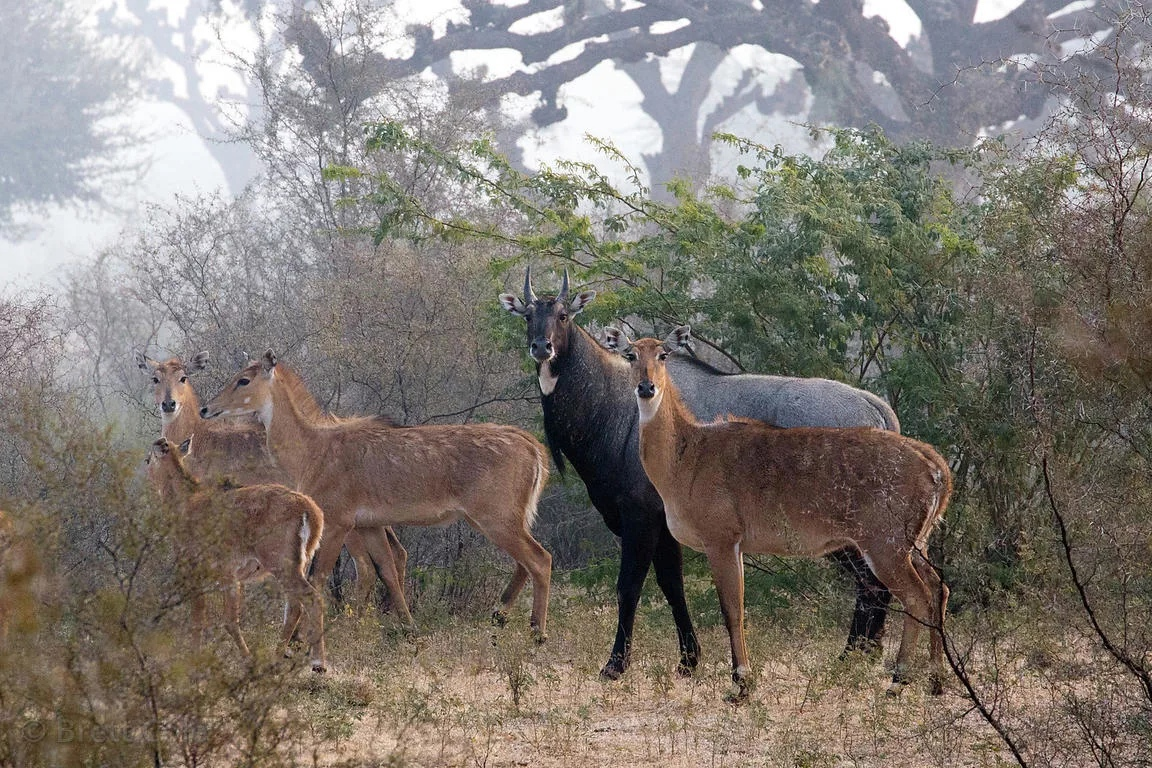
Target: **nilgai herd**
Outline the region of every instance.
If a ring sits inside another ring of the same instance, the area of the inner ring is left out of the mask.
[[[512,557],[516,567],[492,618],[502,625],[525,583],[532,581],[531,631],[540,642],[545,640],[552,557],[530,533],[551,463],[574,466],[609,529],[621,539],[617,632],[601,677],[617,680],[629,666],[635,614],[650,565],[675,619],[680,648],[679,673],[691,676],[701,653],[683,591],[682,544],[706,555],[730,639],[735,703],[748,698],[754,677],[744,633],[744,553],[831,558],[856,579],[856,603],[845,652],[878,650],[892,595],[903,606],[903,628],[889,693],[897,695],[913,676],[912,655],[922,628],[930,634],[928,688],[934,694],[943,689],[943,624],[949,591],[927,556],[928,538],[947,506],[952,486],[948,464],[931,446],[901,435],[897,416],[882,399],[866,391],[824,379],[722,373],[691,354],[689,326],[678,327],[665,339],[631,339],[611,327],[598,340],[572,320],[596,297],[593,290],[570,295],[568,271],[556,296],[537,297],[527,271],[522,296],[501,294],[501,306],[526,321],[528,350],[536,364],[548,449],[522,428],[486,423],[405,427],[378,417],[341,418],[325,413],[297,374],[270,350],[235,374],[219,394],[202,405],[188,379],[207,365],[208,353],[158,362],[138,352],[136,362],[151,377],[163,427],[148,456],[148,475],[164,502],[177,510],[176,551],[199,556],[198,567],[224,595],[225,627],[245,656],[250,652],[240,630],[243,581],[271,575],[287,602],[279,645],[285,655],[296,633],[308,647],[312,670],[326,670],[322,587],[345,547],[355,564],[362,599],[374,588],[373,571],[384,583],[399,621],[413,624],[403,590],[407,556],[391,526],[436,526],[463,519]],[[206,628],[205,594],[192,598],[194,637]],[[10,611],[0,590],[0,639]]]

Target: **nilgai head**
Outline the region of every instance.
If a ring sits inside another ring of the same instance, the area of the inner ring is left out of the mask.
[[[232,377],[219,394],[208,402],[201,410],[201,416],[207,419],[222,416],[232,417],[257,414],[267,425],[272,407],[272,396],[271,385],[274,377],[277,360],[275,353],[269,348],[260,359],[250,362]]]
[[[184,457],[190,453],[193,438],[189,437],[177,446],[166,438],[160,438],[153,442],[145,459],[146,471],[151,480],[160,484],[162,496],[167,495],[170,489],[190,480],[190,476],[183,462]]]
[[[632,341],[620,330],[612,327],[604,329],[601,344],[607,349],[617,351],[630,364],[631,378],[639,408],[641,422],[645,422],[652,418],[658,410],[668,383],[666,365],[667,357],[677,348],[686,345],[690,339],[690,327],[686,325],[675,328],[664,340],[649,338]]]
[[[151,376],[155,401],[159,405],[162,417],[166,423],[176,418],[185,404],[196,402],[196,396],[189,381],[189,377],[207,367],[209,354],[206,350],[198,353],[187,363],[177,356],[163,362],[155,361],[139,351],[135,355],[136,362],[141,371]]]
[[[545,363],[564,355],[567,348],[572,318],[586,307],[597,296],[594,290],[580,292],[574,297],[569,297],[569,275],[566,268],[560,292],[553,297],[537,297],[533,290],[531,282],[531,268],[527,267],[525,276],[523,300],[511,293],[501,294],[499,298],[502,306],[509,312],[524,318],[527,323],[527,337],[529,353],[537,363]]]

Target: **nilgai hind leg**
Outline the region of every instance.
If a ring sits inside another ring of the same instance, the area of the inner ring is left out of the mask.
[[[522,527],[504,528],[493,522],[502,518],[497,514],[474,509],[466,516],[468,522],[499,548],[508,554],[518,565],[507,587],[502,594],[500,604],[494,612],[494,619],[499,623],[503,623],[515,600],[528,578],[532,580],[533,602],[530,623],[534,635],[538,642],[543,642],[546,638],[547,607],[550,587],[551,555]]]
[[[931,693],[942,693],[943,665],[942,652],[943,648],[942,623],[948,592],[935,570],[919,552],[891,552],[879,543],[865,550],[872,552],[871,564],[876,574],[902,604],[904,611],[903,629],[892,682],[888,690],[889,695],[898,695],[911,678],[911,658],[922,628],[927,628],[931,633],[929,683]],[[918,566],[913,560],[921,561]]]

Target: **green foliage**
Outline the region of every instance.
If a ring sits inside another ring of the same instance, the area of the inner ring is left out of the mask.
[[[618,189],[604,172],[588,164],[562,162],[533,174],[520,173],[482,141],[462,155],[445,155],[391,122],[372,128],[373,141],[382,149],[437,162],[457,180],[468,199],[487,201],[482,222],[462,224],[452,211],[434,212],[405,194],[386,214],[376,236],[424,239],[468,232],[519,252],[512,258],[493,258],[492,272],[542,260],[571,269],[577,282],[601,289],[584,322],[625,322],[635,333],[664,332],[669,326],[690,321],[701,355],[729,368],[840,379],[881,392],[895,406],[906,432],[940,447],[958,468],[969,466],[969,453],[985,458],[991,436],[999,449],[1014,436],[1016,358],[981,358],[1000,332],[997,310],[972,291],[996,260],[976,240],[981,210],[954,201],[951,183],[938,172],[979,173],[992,151],[941,151],[922,143],[895,145],[877,131],[829,130],[832,146],[822,158],[793,156],[730,136],[719,137],[744,153],[735,183],[697,189],[682,179],[669,185],[670,200],[656,200],[640,182],[636,169],[608,142],[595,142],[609,161],[621,167],[631,186]],[[986,482],[1004,488],[993,503],[1000,503],[1019,484],[1014,463]],[[505,343],[519,344],[510,323],[495,322],[496,334]],[[964,529],[965,509],[960,505],[948,517]],[[998,511],[992,517],[1019,528],[1009,511]],[[382,176],[380,187],[399,195],[399,185]],[[971,419],[977,413],[999,414],[1009,420]]]
[[[246,202],[184,205],[178,215],[151,224],[119,271],[115,258],[105,264],[109,281],[75,294],[104,306],[106,284],[133,298],[101,310],[148,337],[225,350],[278,337],[327,403],[345,411],[401,414],[406,423],[482,419],[528,423],[539,416],[521,323],[511,321],[493,299],[511,275],[536,267],[540,293],[551,293],[563,268],[600,293],[580,323],[618,322],[643,335],[690,321],[701,357],[729,369],[832,377],[882,393],[900,414],[904,432],[933,444],[950,459],[956,493],[929,552],[952,588],[949,652],[970,684],[969,699],[996,702],[990,717],[1044,754],[1076,755],[1087,743],[1102,765],[1147,740],[1151,608],[1148,457],[1152,456],[1152,211],[1141,110],[1100,109],[1038,146],[1011,149],[995,140],[967,152],[892,142],[877,131],[828,130],[820,158],[786,154],[730,135],[719,137],[742,153],[732,179],[706,186],[678,178],[656,194],[610,143],[592,140],[614,172],[561,160],[534,173],[522,173],[494,150],[494,142],[455,130],[451,141],[429,139],[420,125],[379,121],[366,127],[369,164],[325,153],[332,162],[314,176],[332,195],[331,215],[285,225]],[[3,486],[43,562],[66,587],[39,618],[36,568],[17,568],[12,640],[0,657],[0,762],[71,764],[70,755],[95,755],[95,760],[203,764],[210,757],[254,764],[297,762],[299,720],[316,743],[349,742],[378,694],[366,680],[301,684],[259,646],[255,665],[233,664],[229,647],[196,652],[179,632],[187,587],[197,581],[171,564],[173,522],[133,477],[114,430],[78,417],[88,402],[54,388],[62,344],[38,327],[45,307],[0,306]],[[581,697],[579,717],[536,711],[563,675],[522,634],[492,640],[483,615],[509,576],[507,562],[464,525],[404,535],[411,557],[411,603],[436,631],[365,655],[366,643],[344,648],[357,665],[363,658],[430,667],[433,682],[397,685],[377,672],[380,710],[401,731],[432,723],[441,745],[477,726],[485,750],[500,727],[533,719],[586,733],[602,707],[644,688],[634,673],[649,669],[651,692],[672,696],[673,627],[654,579],[644,589],[643,643],[666,643],[659,660],[636,665],[625,684]],[[615,546],[576,481],[550,484],[537,528],[557,567],[554,638],[601,638],[572,654],[576,691],[594,677],[614,617]],[[779,630],[775,658],[842,622],[849,591],[825,564],[748,560],[747,607],[760,636]],[[49,756],[20,738],[29,724],[64,714],[89,730],[133,724],[127,747],[78,742],[74,754]],[[858,694],[876,674],[849,659],[826,672],[836,650],[818,646],[803,696],[812,705],[838,698],[827,695],[846,681]],[[700,557],[688,556],[685,583],[708,649],[724,646],[723,629],[708,569]],[[502,704],[479,707],[472,722],[450,723],[480,687],[460,675],[487,675]],[[784,760],[809,765],[849,758],[825,752],[823,725],[810,742],[790,744]],[[116,340],[101,337],[102,325],[79,324],[92,359],[108,360]],[[889,705],[876,703],[870,726],[878,745]],[[705,681],[727,684],[726,664],[707,662]],[[425,649],[440,642],[442,654],[429,662]],[[1070,99],[1070,109],[1104,102]]]
[[[1118,606],[1100,587],[1082,594],[1102,602],[1093,614],[1138,649],[1150,646],[1125,618],[1144,605],[1144,580],[1135,576],[1142,477],[1152,440],[1146,394],[1152,374],[1145,285],[1152,284],[1143,185],[1126,197],[1120,184],[1100,181],[1111,167],[1130,173],[1105,144],[1096,155],[1056,145],[1027,158],[992,140],[966,151],[944,151],[922,143],[894,144],[877,131],[830,130],[831,147],[821,158],[794,156],[730,136],[719,137],[744,153],[732,183],[700,188],[678,179],[656,200],[632,166],[606,141],[595,144],[629,181],[623,189],[591,165],[561,162],[532,174],[520,173],[482,141],[460,156],[440,155],[393,123],[378,128],[389,149],[441,163],[484,215],[474,222],[399,195],[376,236],[421,239],[469,234],[499,245],[502,255],[491,259],[492,274],[502,275],[527,263],[571,270],[576,282],[600,290],[584,322],[622,321],[640,335],[690,321],[702,355],[729,368],[836,378],[875,390],[892,402],[905,433],[932,443],[950,459],[955,495],[931,549],[951,586],[954,615],[1061,590],[1078,559],[1125,596]],[[772,569],[749,581],[749,605],[774,617],[787,613],[803,591],[823,582],[811,574]],[[688,589],[696,617],[705,627],[719,621],[708,580],[689,565]],[[591,567],[573,577],[590,594],[607,592],[609,569]],[[1105,547],[1090,533],[1094,524],[1116,538]],[[1047,472],[1057,466],[1062,490],[1053,488]],[[1076,544],[1093,541],[1084,554]],[[517,342],[501,328],[501,340]]]

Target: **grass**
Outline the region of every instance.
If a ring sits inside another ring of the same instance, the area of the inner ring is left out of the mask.
[[[410,636],[391,628],[391,619],[347,614],[334,618],[329,627],[330,674],[320,677],[301,671],[300,684],[287,692],[286,705],[304,708],[313,728],[314,748],[303,759],[317,766],[586,766],[614,762],[675,768],[679,766],[990,766],[1003,764],[1009,755],[954,687],[942,697],[930,697],[915,685],[897,700],[884,695],[889,673],[883,663],[865,658],[836,661],[843,639],[840,629],[792,621],[787,626],[760,619],[752,605],[748,641],[760,676],[750,702],[737,708],[722,701],[730,685],[727,635],[721,626],[701,629],[704,660],[692,680],[675,675],[676,644],[666,609],[656,603],[641,608],[632,667],[622,681],[607,683],[597,679],[614,631],[615,608],[563,586],[553,599],[548,642],[540,647],[530,640],[524,606],[504,630],[490,627],[479,610],[471,617],[440,617]],[[887,652],[890,663],[898,632],[892,630]],[[271,637],[276,617],[270,613],[265,620]]]
[[[0,666],[21,675],[0,700],[0,764],[83,765],[107,757],[122,765],[147,765],[152,742],[134,737],[119,744],[29,738],[25,719],[89,730],[100,723],[137,727],[151,716],[160,723],[165,764],[364,768],[379,766],[535,766],[573,768],[610,762],[641,766],[996,766],[1013,762],[1005,746],[953,683],[942,697],[927,696],[925,685],[912,685],[896,700],[885,695],[901,617],[893,612],[883,660],[860,656],[839,660],[851,596],[834,581],[806,580],[809,588],[786,601],[761,600],[778,581],[760,578],[748,594],[748,644],[758,681],[747,704],[734,708],[723,700],[731,685],[728,644],[706,576],[689,567],[687,585],[704,657],[691,680],[676,675],[678,652],[669,611],[652,589],[641,602],[631,668],[620,682],[603,682],[597,677],[615,631],[616,607],[611,595],[558,571],[553,584],[547,644],[535,644],[528,629],[528,596],[524,594],[505,629],[490,626],[487,611],[508,573],[469,566],[447,592],[427,573],[414,633],[371,611],[330,610],[326,625],[330,672],[322,676],[307,672],[302,648],[288,665],[273,653],[283,605],[269,584],[248,587],[243,626],[258,663],[248,666],[221,630],[199,654],[189,654],[181,608],[172,609],[157,628],[151,618],[152,595],[123,614],[118,590],[107,587],[67,604],[85,623],[69,633],[46,621],[30,636],[17,627]],[[1070,612],[1013,599],[952,615],[949,626],[955,649],[965,656],[970,677],[1037,765],[1091,765],[1084,734],[1091,733],[1103,764],[1140,764],[1152,729],[1147,707]],[[142,662],[122,645],[129,634],[139,646]],[[49,747],[71,750],[74,760],[62,761]],[[62,666],[71,653],[80,663]]]

